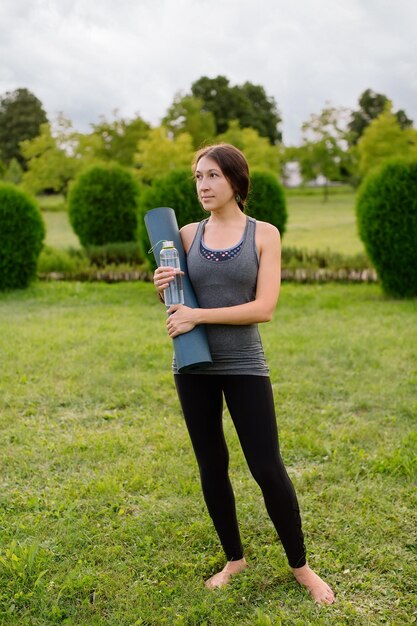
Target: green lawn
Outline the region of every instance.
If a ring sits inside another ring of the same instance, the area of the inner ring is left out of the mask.
[[[363,252],[363,246],[357,235],[354,206],[355,202],[355,196],[354,192],[336,193],[331,193],[328,202],[324,203],[321,194],[302,195],[292,192],[287,194],[287,202],[289,218],[283,244],[288,246],[313,250],[329,250],[344,254],[353,255],[359,252]],[[80,247],[78,239],[71,229],[66,212],[44,211],[43,215],[47,226],[47,234],[46,243],[51,246],[59,248]]]
[[[299,248],[306,248],[310,250],[329,250],[349,255],[353,255],[364,251],[364,247],[357,234],[355,211],[355,194],[351,192],[330,194],[328,201],[324,203],[322,195],[299,195],[292,192],[287,195],[288,220],[287,231],[284,236],[283,242],[285,246],[293,246]]]
[[[47,211],[43,211],[42,214],[46,227],[46,238],[45,243],[50,246],[61,249],[74,248],[80,248],[80,244],[77,236],[72,229],[68,217],[68,213],[64,211],[59,212]]]
[[[317,607],[293,580],[265,509],[259,490],[249,474],[227,412],[224,425],[231,452],[231,474],[236,493],[239,518],[250,567],[226,589],[208,592],[202,581],[223,564],[223,555],[202,500],[195,462],[177,402],[170,371],[171,344],[164,330],[164,313],[150,284],[37,283],[26,291],[0,295],[0,432],[2,453],[0,463],[0,625],[41,626],[52,624],[94,626],[233,626],[412,624],[417,619],[416,462],[417,301],[389,301],[376,285],[284,285],[275,319],[261,328],[274,388],[283,455],[300,499],[310,563],[334,586],[338,599],[333,607]]]

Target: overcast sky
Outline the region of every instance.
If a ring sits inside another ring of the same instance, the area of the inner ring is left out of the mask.
[[[0,0],[0,94],[22,87],[28,88],[41,100],[50,119],[54,119],[59,111],[64,112],[79,130],[88,131],[90,123],[98,121],[101,115],[111,118],[116,108],[123,117],[132,117],[137,113],[154,126],[159,123],[177,92],[189,92],[191,84],[203,75],[214,77],[220,74],[226,76],[233,85],[247,81],[264,86],[268,95],[275,98],[283,119],[282,128],[285,144],[299,143],[301,124],[313,113],[317,113],[327,104],[355,108],[360,94],[368,87],[393,99],[395,109],[402,108],[417,124],[417,0]]]

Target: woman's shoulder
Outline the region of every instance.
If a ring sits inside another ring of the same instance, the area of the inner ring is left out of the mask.
[[[200,222],[194,222],[188,224],[184,226],[180,229],[180,234],[184,249],[187,253],[194,239]]]
[[[273,225],[267,222],[256,220],[256,236],[266,241],[271,240],[280,240],[280,233],[278,229]]]

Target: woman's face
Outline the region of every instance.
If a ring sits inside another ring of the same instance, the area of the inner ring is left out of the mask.
[[[235,197],[235,192],[227,179],[222,172],[217,162],[213,159],[209,157],[203,157],[198,161],[195,173],[197,192],[200,201],[204,209],[210,212],[216,210],[221,209],[230,204],[236,204]]]

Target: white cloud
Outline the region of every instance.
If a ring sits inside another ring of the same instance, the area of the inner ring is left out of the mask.
[[[417,119],[417,47],[414,29],[417,22],[417,3],[413,0],[349,0],[342,3],[326,0],[294,0],[290,3],[282,0],[108,0],[3,0],[0,9],[0,93],[20,87],[27,87],[39,97],[51,118],[59,111],[65,112],[84,131],[103,114],[109,116],[116,107],[122,115],[131,116],[137,112],[155,125],[162,117],[177,91],[189,91],[192,82],[202,76],[226,75],[234,85],[248,80],[264,86],[268,95],[274,96],[283,115],[284,139],[288,142],[298,141],[300,125],[314,112],[318,112],[328,100],[335,105],[354,107],[361,92],[368,87],[392,97],[395,108],[404,108],[411,118]]]

